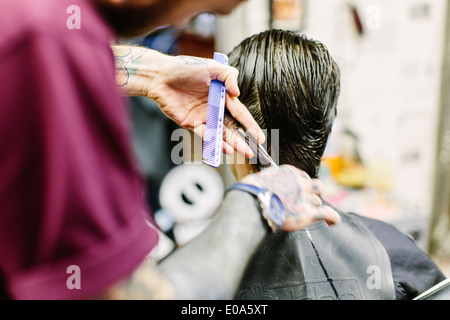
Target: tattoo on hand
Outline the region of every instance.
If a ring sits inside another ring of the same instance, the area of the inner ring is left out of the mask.
[[[283,203],[284,208],[286,212],[292,216],[297,217],[304,211],[304,198],[302,192],[302,187],[295,173],[289,169],[285,168],[280,168],[279,174],[267,176],[263,175],[258,175],[257,178],[263,185],[267,186],[274,191]],[[297,193],[293,193],[293,190],[297,190]]]

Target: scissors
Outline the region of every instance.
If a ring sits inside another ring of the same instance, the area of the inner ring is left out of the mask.
[[[231,115],[225,114],[224,117],[224,125],[234,132],[237,133],[240,138],[245,141],[250,148],[260,161],[263,167],[267,168],[268,167],[278,168],[278,165],[268,153],[264,147],[260,143],[256,142],[254,138],[245,133],[241,127],[239,127],[235,119]]]

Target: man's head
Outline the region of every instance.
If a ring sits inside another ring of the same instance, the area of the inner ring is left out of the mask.
[[[221,14],[228,14],[244,0],[92,0],[97,6],[106,19],[120,36],[128,37],[132,37],[146,34],[156,28],[166,25],[182,25],[186,23],[197,14],[205,12]]]
[[[229,63],[239,70],[238,84],[241,92],[240,100],[248,109],[261,128],[267,130],[267,143],[270,154],[271,140],[271,129],[279,130],[279,164],[290,164],[306,172],[313,178],[317,177],[321,160],[332,125],[336,115],[336,107],[340,90],[340,73],[337,65],[330,55],[325,46],[318,42],[292,32],[280,30],[271,30],[253,36],[241,42],[229,55]],[[251,171],[259,170],[259,166],[250,166]],[[238,170],[236,165],[232,170]]]

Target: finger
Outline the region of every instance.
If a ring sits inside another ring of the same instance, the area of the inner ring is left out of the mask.
[[[207,59],[207,63],[208,71],[210,72],[210,76],[212,80],[217,80],[224,83],[225,87],[226,87],[227,91],[231,96],[236,97],[240,95],[240,92],[237,83],[238,74],[239,74],[238,70],[234,67],[226,65],[212,59]]]
[[[229,144],[225,141],[223,141],[223,144],[222,149],[223,153],[229,155],[233,154],[235,150],[232,145]]]
[[[233,67],[228,67],[232,70],[227,74],[225,74],[225,79],[221,81],[225,82],[224,83],[228,93],[233,97],[237,97],[240,95],[240,91],[238,87],[238,83],[237,78],[238,80],[238,71],[237,69]]]
[[[319,196],[323,194],[325,190],[325,188],[323,184],[320,180],[316,179],[312,179],[312,190],[315,194],[319,195]]]
[[[228,155],[234,154],[235,150],[239,152],[245,156],[250,158],[254,156],[253,152],[252,151],[245,142],[242,141],[237,144],[236,144],[228,138],[228,140],[225,139],[225,135],[229,136],[231,133],[226,134],[224,129],[224,138],[222,146],[222,152]],[[204,137],[206,126],[205,124],[200,124],[196,126],[195,126],[193,130],[193,132],[201,138],[204,139]]]
[[[226,99],[226,107],[229,111],[233,117],[237,121],[248,131],[258,142],[262,144],[265,140],[265,136],[261,129],[252,116],[245,106],[240,102],[238,98],[230,96],[227,92]]]
[[[326,221],[328,225],[335,225],[341,222],[341,218],[337,211],[336,211],[332,208],[326,205],[325,206],[317,207],[315,212],[313,212],[313,219],[316,221],[322,220]]]
[[[239,72],[236,68],[231,66],[225,65],[209,58],[208,65],[209,71],[213,80],[217,80],[223,82],[226,88],[228,93],[233,97],[237,97],[240,95],[240,91],[238,87],[237,81]]]
[[[226,127],[224,127],[223,136],[224,141],[233,148],[233,152],[235,150],[239,153],[243,155],[245,157],[249,159],[254,157],[255,155],[254,153],[247,143],[243,140],[233,131]]]
[[[330,207],[324,206],[318,208],[314,208],[305,206],[305,212],[301,214],[297,215],[293,215],[288,213],[285,221],[283,225],[280,229],[282,231],[295,231],[304,229],[309,227],[313,224],[319,221],[325,221],[329,225],[335,225],[340,223],[341,219],[340,215],[334,210]]]
[[[320,207],[323,205],[323,201],[322,200],[317,194],[313,193],[311,193],[303,196],[304,204],[308,204],[312,206],[313,207]]]
[[[311,221],[311,223],[315,223],[319,221],[326,221],[328,225],[334,225],[340,222],[341,218],[339,214],[332,208],[326,205],[318,206],[305,205],[305,214],[310,217],[308,217],[309,221]]]

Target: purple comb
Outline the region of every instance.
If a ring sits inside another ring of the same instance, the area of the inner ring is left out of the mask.
[[[206,118],[205,127],[205,132],[203,142],[203,153],[202,157],[203,162],[213,167],[219,167],[221,162],[223,139],[223,129],[225,106],[226,89],[224,83],[216,80],[212,80],[210,85]],[[223,64],[228,65],[228,57],[223,54],[215,52],[213,59]]]

